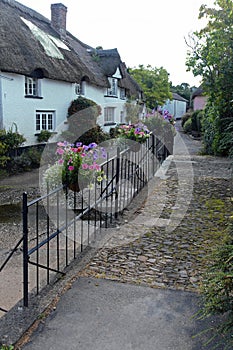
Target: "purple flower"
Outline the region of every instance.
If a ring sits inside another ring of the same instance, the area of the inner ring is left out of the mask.
[[[91,149],[92,149],[98,146],[97,145],[97,144],[93,142],[94,143],[91,143],[87,146]]]

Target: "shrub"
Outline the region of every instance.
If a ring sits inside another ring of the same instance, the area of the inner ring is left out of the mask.
[[[6,167],[8,162],[11,158],[12,154],[12,151],[17,149],[22,143],[26,141],[26,139],[20,134],[18,132],[16,124],[14,123],[11,128],[7,131],[4,129],[0,130],[0,166],[2,167]],[[15,127],[15,131],[13,131],[13,127]]]
[[[75,142],[82,142],[82,144],[88,145],[93,142],[99,144],[109,139],[110,138],[109,134],[104,132],[99,125],[96,126],[90,129],[80,136]]]
[[[192,132],[193,132],[198,135],[202,134],[201,133],[201,120],[203,116],[203,111],[201,110],[197,110],[195,111],[191,114],[192,126]]]
[[[37,137],[38,142],[47,142],[51,136],[52,134],[50,131],[46,130],[41,130],[41,131]]]
[[[192,129],[192,119],[190,118],[184,123],[183,128],[184,132],[187,133],[191,133]]]
[[[191,118],[191,113],[189,112],[187,113],[185,113],[181,118],[181,126],[183,127],[186,121]]]
[[[221,135],[221,139],[219,143],[219,150],[221,154],[226,156],[228,155],[231,157],[233,157],[233,120],[229,122],[229,125],[224,128],[224,130]]]
[[[39,167],[41,158],[42,150],[38,150],[34,148],[31,147],[26,150],[20,155],[13,158],[7,165],[7,169],[10,174],[15,173],[20,173],[25,171],[29,171],[31,170]]]
[[[223,343],[225,345],[224,349],[232,349],[233,345],[232,333],[233,331],[233,225],[231,222],[225,233],[225,236],[221,245],[214,250],[210,258],[210,264],[203,279],[201,290],[203,298],[204,305],[201,311],[202,318],[207,318],[212,315],[222,315],[225,317],[215,331],[216,336],[221,333],[224,336]]]
[[[101,112],[101,107],[91,100],[83,97],[79,96],[76,100],[72,101],[68,109],[68,130],[64,133],[69,134],[69,141],[67,138],[63,138],[69,142],[73,142],[91,129],[96,127],[97,119]]]

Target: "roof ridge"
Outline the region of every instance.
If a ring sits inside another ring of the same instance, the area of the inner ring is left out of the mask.
[[[12,7],[18,8],[20,10],[25,13],[29,15],[33,18],[34,17],[38,19],[47,23],[51,23],[51,21],[47,18],[42,15],[36,11],[22,4],[17,1],[13,0],[0,0],[1,2],[9,4]]]

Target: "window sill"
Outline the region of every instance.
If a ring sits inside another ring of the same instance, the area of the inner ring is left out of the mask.
[[[45,130],[51,132],[51,135],[53,135],[57,134],[57,132],[48,130]],[[41,135],[40,134],[42,130],[41,131],[37,131],[34,135],[35,136]],[[43,131],[44,131],[44,130],[43,129]]]
[[[116,122],[106,122],[105,121],[104,126],[115,126],[116,124]]]
[[[112,95],[104,95],[104,97],[114,98],[118,98],[118,96]]]
[[[26,95],[23,97],[27,98],[32,99],[43,99],[43,97],[30,95]]]

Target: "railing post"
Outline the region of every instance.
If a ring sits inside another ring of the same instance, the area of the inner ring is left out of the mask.
[[[152,134],[152,153],[153,157],[152,164],[152,171],[154,177],[155,174],[155,161],[157,161],[156,152],[156,147],[155,136],[156,135]]]
[[[117,147],[117,151],[116,166],[116,189],[115,206],[115,218],[119,217],[118,216],[119,206],[119,199],[120,201],[119,194],[119,187],[120,171],[120,149],[121,148]]]
[[[24,306],[28,308],[28,215],[27,198],[27,194],[25,191],[23,194],[23,213],[22,211],[23,217],[23,294]]]

